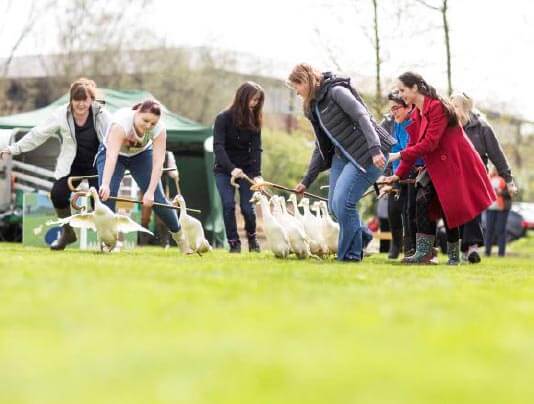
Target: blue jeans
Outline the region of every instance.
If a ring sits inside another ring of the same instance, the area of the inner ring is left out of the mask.
[[[153,156],[152,148],[130,157],[118,156],[114,172],[111,179],[110,188],[110,196],[116,197],[126,168],[129,170],[133,178],[143,193],[147,190],[150,183],[152,170]],[[175,233],[180,230],[176,210],[168,208],[154,206],[153,209],[156,215],[164,222],[171,232]],[[103,175],[106,158],[106,148],[101,144],[96,159],[96,164],[99,178],[99,185],[102,184]],[[169,204],[169,201],[165,198],[160,180],[154,194],[154,201],[158,203]],[[115,201],[109,199],[104,203],[115,212]]]
[[[221,198],[223,210],[223,216],[225,225],[226,235],[229,243],[239,243],[239,238],[237,228],[235,213],[235,187],[230,183],[231,175],[220,173],[215,173],[215,179],[218,191]],[[240,185],[239,189],[240,197],[240,206],[245,222],[245,228],[248,237],[253,237],[256,233],[256,216],[254,207],[250,202],[252,195],[249,182],[242,178],[236,181]]]
[[[340,230],[337,259],[341,261],[352,260],[362,260],[363,256],[362,252],[363,248],[362,232],[363,230],[359,213],[356,208],[358,202],[366,190],[383,174],[383,170],[378,168],[371,164],[364,168],[368,171],[364,173],[343,157],[334,155],[330,172],[329,185],[330,185],[328,198],[330,209],[339,222]]]

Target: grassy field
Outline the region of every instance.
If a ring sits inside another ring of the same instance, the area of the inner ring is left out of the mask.
[[[338,264],[334,262],[275,261],[269,254],[232,256],[220,250],[205,256],[180,257],[175,249],[146,248],[107,255],[72,250],[61,253],[0,243],[0,401],[7,403],[306,403],[529,403],[534,401],[534,242],[531,237],[512,245],[509,259],[492,258],[477,266],[407,267],[388,263],[384,256],[373,256],[361,264]]]

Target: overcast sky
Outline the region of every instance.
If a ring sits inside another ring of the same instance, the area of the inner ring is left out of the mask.
[[[374,53],[369,38],[371,18],[371,0],[275,0],[263,1],[245,0],[155,0],[138,23],[150,28],[165,40],[166,44],[192,46],[205,45],[254,54],[264,63],[263,72],[283,77],[294,63],[306,61],[324,70],[335,68],[325,49],[330,48],[344,71],[357,76],[372,76],[374,72]],[[490,1],[486,0],[449,0],[452,50],[453,56],[453,86],[479,100],[481,105],[501,107],[534,121],[534,2],[527,0]],[[442,89],[446,89],[445,54],[439,13],[420,6],[406,8],[401,16],[397,15],[398,5],[402,0],[379,0],[379,22],[382,34],[383,75],[392,79],[407,69],[417,70],[431,83]],[[0,57],[8,54],[20,31],[30,0],[0,0],[0,13],[10,5],[9,12],[0,18]],[[45,20],[34,29],[34,34],[21,45],[17,55],[58,52],[52,20]],[[427,0],[428,3],[438,4],[440,0]]]

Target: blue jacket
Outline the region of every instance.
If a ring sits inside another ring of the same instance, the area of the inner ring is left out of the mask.
[[[392,146],[391,152],[399,152],[403,150],[407,147],[409,140],[409,135],[405,128],[413,121],[409,119],[399,124],[390,117],[388,117],[382,122],[381,126],[383,127],[396,139],[397,143]],[[396,160],[391,163],[392,167],[392,172],[394,173],[400,164],[400,160]],[[415,166],[423,166],[424,162],[422,158],[418,158],[416,162]]]

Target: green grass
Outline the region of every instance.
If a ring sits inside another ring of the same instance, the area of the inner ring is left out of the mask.
[[[219,251],[203,256],[181,257],[175,249],[146,248],[107,255],[72,250],[61,253],[0,243],[0,401],[7,403],[297,403],[444,403],[533,402],[534,388],[534,238],[514,243],[510,259],[491,258],[476,266],[407,267],[388,263],[384,256],[375,256],[358,265],[329,262],[274,261],[268,254],[236,256]]]

